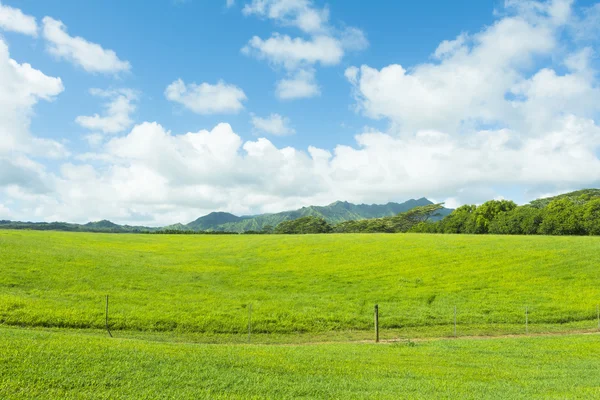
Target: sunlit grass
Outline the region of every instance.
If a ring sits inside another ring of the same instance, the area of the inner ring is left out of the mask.
[[[388,344],[264,345],[203,345],[163,343],[124,339],[116,339],[66,330],[54,332],[0,327],[0,398],[68,399],[75,398],[133,398],[137,399],[164,398],[188,399],[251,398],[285,399],[289,398],[392,399],[404,398],[417,399],[521,399],[542,398],[565,399],[591,399],[600,397],[600,343],[597,335],[476,340],[466,339]]]
[[[110,326],[115,331],[159,331],[201,336],[227,334],[243,336],[247,333],[248,305],[252,304],[252,331],[258,335],[270,333],[285,335],[349,336],[358,339],[371,337],[374,304],[379,304],[382,336],[452,336],[455,305],[460,334],[524,333],[525,307],[529,308],[530,330],[534,332],[567,329],[594,329],[597,325],[596,305],[600,302],[600,237],[545,237],[385,234],[278,236],[130,235],[22,231],[0,231],[0,321],[6,325],[102,329],[104,325],[104,295],[110,294]]]

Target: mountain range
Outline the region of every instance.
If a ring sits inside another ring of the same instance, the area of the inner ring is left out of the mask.
[[[313,206],[303,207],[297,210],[251,216],[237,216],[233,214],[224,212],[213,212],[197,219],[187,224],[180,223],[163,227],[152,227],[121,225],[105,220],[87,223],[82,225],[62,222],[43,223],[33,222],[0,221],[0,228],[13,229],[55,230],[72,231],[111,232],[119,233],[138,232],[151,232],[163,230],[183,230],[217,232],[234,232],[241,233],[251,231],[261,231],[269,226],[274,227],[283,221],[292,220],[307,216],[321,217],[331,224],[335,224],[346,221],[355,220],[377,218],[396,215],[418,206],[433,204],[430,200],[423,198],[418,199],[412,199],[402,203],[391,202],[381,205],[354,204],[343,201],[337,201],[326,206]],[[437,218],[441,218],[449,214],[453,210],[444,208]]]
[[[310,206],[291,211],[253,216],[238,217],[228,213],[210,213],[184,226],[191,230],[200,230],[234,232],[260,231],[269,226],[274,227],[284,221],[297,219],[302,217],[311,216],[322,218],[331,224],[335,224],[346,221],[355,220],[377,218],[396,215],[418,206],[433,204],[429,199],[421,198],[416,200],[412,199],[402,203],[389,203],[382,205],[353,204],[348,202],[337,201],[326,206]],[[448,214],[453,210],[443,209],[439,218]]]

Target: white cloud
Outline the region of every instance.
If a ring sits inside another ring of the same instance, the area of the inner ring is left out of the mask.
[[[110,139],[96,159],[102,166],[66,164],[57,178],[55,197],[32,197],[30,201],[46,218],[81,221],[104,218],[130,223],[161,224],[190,221],[205,213],[216,210],[225,210],[241,214],[278,211],[313,204],[327,204],[340,198],[354,202],[381,203],[425,195],[433,198],[450,199],[455,204],[470,202],[483,191],[492,198],[499,194],[483,189],[495,185],[525,185],[530,189],[551,187],[564,188],[600,183],[600,163],[594,151],[600,144],[600,129],[590,120],[571,116],[557,119],[555,129],[542,136],[529,138],[511,130],[480,131],[464,138],[437,131],[421,131],[412,137],[403,138],[380,132],[370,132],[358,135],[354,146],[338,145],[332,152],[314,147],[304,151],[289,147],[278,148],[265,138],[245,142],[226,124],[220,124],[211,130],[175,135],[156,123],[139,124],[126,136]]]
[[[63,86],[60,78],[50,77],[26,63],[21,64],[10,58],[9,49],[5,42],[0,37],[0,188],[20,187],[24,191],[39,193],[49,191],[51,186],[52,177],[47,174],[43,165],[35,161],[31,157],[61,158],[69,154],[63,145],[53,140],[37,137],[30,133],[29,128],[34,107],[40,100],[52,101],[54,97],[63,91]]]
[[[92,134],[85,135],[84,138],[90,146],[95,147],[99,146],[104,140],[105,136],[101,134],[97,133],[90,133]]]
[[[318,63],[325,66],[338,65],[342,58],[344,53],[341,43],[337,40],[328,36],[319,36],[311,38],[311,40],[305,40],[301,38],[292,38],[286,35],[281,35],[276,33],[268,39],[264,40],[256,36],[251,39],[248,44],[242,51],[246,54],[253,54],[262,59],[266,59],[275,64],[284,66],[287,70],[292,70],[298,67],[306,64],[311,65]]]
[[[75,121],[80,125],[88,129],[93,130],[100,131],[104,133],[116,133],[121,132],[130,127],[134,123],[130,115],[135,111],[136,107],[134,103],[138,97],[136,92],[129,89],[108,90],[92,89],[90,91],[91,95],[108,98],[109,102],[105,104],[105,112],[103,116],[96,114],[92,116],[78,116]]]
[[[35,37],[37,37],[37,31],[38,29],[36,21],[34,17],[24,14],[20,9],[14,8],[0,3],[0,29],[16,32]]]
[[[235,0],[226,0],[226,7],[229,8],[233,7],[235,3]]]
[[[30,120],[35,104],[40,100],[50,101],[64,89],[61,79],[47,76],[27,63],[21,64],[10,58],[9,49],[5,42],[0,37],[0,138],[0,155],[15,152],[31,154],[39,154],[57,157],[66,154],[63,146],[57,142],[32,136],[29,131]]]
[[[242,102],[247,99],[245,93],[237,86],[220,81],[214,85],[207,83],[197,84],[193,83],[189,84],[185,84],[183,80],[179,79],[169,85],[165,91],[165,95],[168,100],[181,104],[188,109],[199,114],[236,113],[244,108]]]
[[[263,39],[258,36],[253,36],[242,50],[243,54],[266,60],[274,67],[281,67],[285,70],[287,78],[280,80],[277,85],[277,93],[279,98],[288,99],[311,97],[320,93],[320,89],[316,82],[314,69],[316,65],[331,67],[340,64],[345,54],[350,51],[357,51],[365,49],[369,44],[363,31],[354,27],[336,28],[329,23],[329,8],[317,8],[311,0],[254,0],[243,8],[244,15],[256,15],[274,20],[284,26],[291,26],[300,29],[309,38],[297,37],[274,33],[268,39]],[[310,71],[309,78],[306,71]]]
[[[527,79],[526,72],[537,57],[550,55],[557,50],[557,28],[554,20],[544,14],[537,14],[526,19],[519,15],[506,17],[473,36],[460,35],[455,40],[442,42],[434,54],[440,63],[427,63],[408,68],[398,64],[389,65],[380,70],[364,65],[358,69],[354,67],[348,69],[346,75],[354,87],[358,105],[368,117],[388,119],[397,124],[405,131],[414,131],[418,129],[437,129],[455,132],[468,125],[486,124],[491,125],[521,119],[519,109],[506,97]]]
[[[279,99],[286,100],[302,98],[308,98],[320,95],[320,89],[314,77],[314,70],[300,70],[289,77],[278,81],[276,87],[276,94]]]
[[[99,45],[88,41],[81,37],[73,37],[68,34],[66,27],[61,21],[48,17],[44,17],[42,21],[43,25],[43,35],[48,43],[47,50],[56,57],[65,59],[81,67],[88,72],[101,73],[109,73],[113,74],[130,70],[131,66],[129,62],[120,60],[114,51],[105,49]]]
[[[351,27],[346,27],[339,35],[339,39],[342,46],[346,51],[360,51],[365,49],[370,45],[363,31],[357,28]]]
[[[314,7],[312,1],[306,0],[254,0],[250,3],[245,5],[242,11],[245,15],[255,15],[268,18],[276,21],[286,26],[293,26],[298,28],[307,33],[321,33],[329,29],[328,25],[329,15],[329,11],[327,7],[320,9]]]
[[[273,135],[280,136],[291,135],[295,133],[295,130],[289,126],[290,122],[289,118],[281,116],[282,115],[276,113],[272,113],[267,117],[263,118],[257,116],[253,114],[251,118],[251,122],[255,130],[255,131]]]

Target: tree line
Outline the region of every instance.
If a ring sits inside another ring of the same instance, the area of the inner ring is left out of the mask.
[[[600,235],[600,190],[590,189],[565,194],[553,198],[536,200],[527,205],[519,206],[511,200],[491,200],[479,205],[463,205],[442,219],[436,220],[439,210],[443,207],[442,203],[418,207],[391,217],[349,221],[331,225],[321,218],[307,217],[282,222],[273,229],[263,233],[292,234],[319,233],[399,233],[406,232],[452,234],[495,234],[518,235]]]

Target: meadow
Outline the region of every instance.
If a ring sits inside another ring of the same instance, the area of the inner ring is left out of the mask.
[[[453,336],[454,307],[457,311],[458,335],[488,335],[525,332],[525,306],[528,310],[529,332],[598,330],[597,305],[600,301],[600,237],[493,236],[404,234],[280,235],[149,235],[19,231],[0,230],[0,324],[5,326],[70,328],[96,330],[104,328],[105,294],[110,296],[110,327],[115,336],[156,338],[170,340],[230,343],[246,341],[251,304],[252,342],[301,342],[370,339],[373,335],[373,305],[379,304],[382,339],[400,337]]]
[[[291,398],[392,399],[404,398],[417,399],[493,399],[497,398],[526,399],[538,398],[587,399],[600,397],[600,343],[597,335],[487,339],[457,339],[391,344],[245,345],[177,344],[124,339],[111,339],[106,336],[63,330],[0,328],[0,397],[4,399],[22,398],[49,399],[108,399],[140,398],[215,399],[256,398],[285,399]]]

